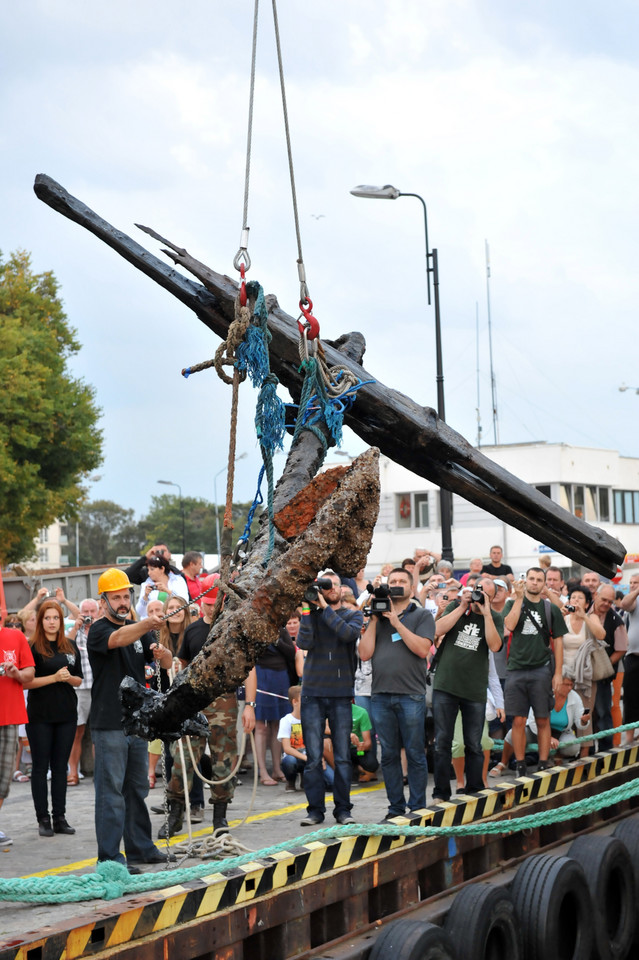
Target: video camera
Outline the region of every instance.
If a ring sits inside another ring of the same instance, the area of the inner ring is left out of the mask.
[[[374,615],[380,615],[391,610],[391,597],[403,597],[404,591],[402,586],[390,587],[386,584],[382,584],[375,588],[370,582],[367,586],[367,590],[371,597],[369,604],[365,607],[363,611],[367,616]]]
[[[303,598],[306,602],[317,602],[320,590],[330,590],[333,586],[333,581],[329,578],[318,578],[306,587]]]

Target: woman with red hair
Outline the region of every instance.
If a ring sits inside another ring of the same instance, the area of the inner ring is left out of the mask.
[[[35,663],[35,678],[24,686],[29,690],[27,705],[28,721],[26,729],[32,756],[31,787],[40,836],[52,837],[55,833],[74,834],[76,830],[67,823],[65,816],[67,781],[67,766],[77,724],[77,698],[74,688],[81,684],[82,674],[80,655],[74,643],[65,636],[63,610],[56,600],[46,599],[39,608],[31,648]],[[49,813],[47,775],[49,767],[51,771],[52,822]]]

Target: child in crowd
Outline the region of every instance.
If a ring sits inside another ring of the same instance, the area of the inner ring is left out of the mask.
[[[286,791],[295,791],[297,775],[300,774],[300,790],[302,786],[304,769],[306,764],[306,752],[303,739],[301,720],[301,687],[296,685],[289,688],[288,695],[292,708],[292,712],[284,716],[280,721],[278,733],[278,738],[282,746],[281,766],[286,778]],[[328,766],[324,765],[324,781],[327,789],[331,789],[333,784],[333,770]]]

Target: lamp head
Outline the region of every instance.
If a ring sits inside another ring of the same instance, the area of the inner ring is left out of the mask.
[[[379,199],[396,199],[401,195],[401,191],[389,184],[382,187],[369,185],[360,185],[353,188],[350,192],[353,196],[364,198]]]

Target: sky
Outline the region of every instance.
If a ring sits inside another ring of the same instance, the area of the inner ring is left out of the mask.
[[[279,0],[278,7],[303,252],[309,289],[323,337],[359,329],[368,340],[364,365],[375,378],[429,406],[436,406],[434,308],[426,302],[424,220],[418,199],[358,200],[348,192],[356,184],[392,185],[425,198],[430,245],[438,251],[447,422],[475,443],[479,413],[485,443],[542,441],[615,449],[639,457],[639,396],[618,386],[639,387],[636,315],[639,293],[636,261],[639,236],[639,53],[639,6],[628,0],[607,7],[594,0],[511,2],[500,0],[326,0],[320,3]],[[105,460],[88,486],[91,499],[108,498],[143,515],[153,496],[174,491],[157,480],[179,483],[185,496],[223,499],[229,435],[230,391],[212,371],[183,379],[181,368],[212,357],[219,341],[190,311],[91,235],[35,198],[34,175],[47,173],[96,212],[161,257],[160,246],[134,227],[145,223],[219,272],[233,276],[242,225],[253,3],[193,0],[187,5],[145,0],[91,4],[78,0],[23,0],[3,5],[0,70],[0,251],[30,250],[35,272],[54,271],[68,317],[83,346],[72,371],[94,386],[102,414]],[[249,205],[251,273],[292,317],[298,314],[297,253],[270,3],[260,4]],[[240,396],[235,500],[252,499],[261,462],[253,428],[256,393],[245,383]],[[498,417],[495,429],[491,407],[486,240],[490,251],[489,296]],[[342,449],[356,455],[365,445],[347,429]]]

